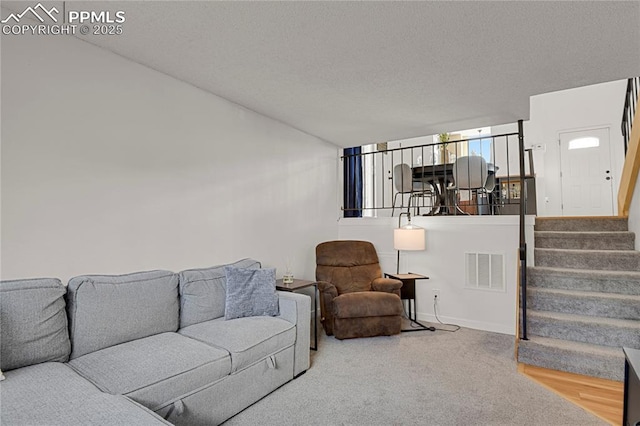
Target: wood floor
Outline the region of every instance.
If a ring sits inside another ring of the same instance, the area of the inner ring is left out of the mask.
[[[624,389],[623,383],[614,381],[547,369],[519,363],[518,371],[536,382],[613,425],[622,425]]]

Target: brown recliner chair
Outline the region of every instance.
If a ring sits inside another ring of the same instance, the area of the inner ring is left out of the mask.
[[[383,278],[377,254],[371,242],[342,240],[321,243],[316,248],[316,277],[320,294],[322,323],[327,335],[333,335],[339,339],[400,334],[403,309],[399,293],[403,282],[393,279]]]

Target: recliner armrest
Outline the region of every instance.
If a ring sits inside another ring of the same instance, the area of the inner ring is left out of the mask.
[[[324,281],[318,281],[318,288],[321,293],[326,293],[330,294],[334,297],[338,297],[338,292],[336,286],[328,282]]]
[[[375,291],[379,291],[398,294],[399,291],[403,285],[402,281],[394,279],[388,278],[375,278],[372,283],[372,289]]]
[[[333,299],[338,296],[337,288],[331,283],[324,281],[318,281],[317,283],[320,297],[321,321],[327,335],[333,335]]]

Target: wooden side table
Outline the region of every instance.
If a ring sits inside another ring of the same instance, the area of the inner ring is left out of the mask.
[[[417,321],[417,311],[415,287],[416,280],[429,279],[429,277],[418,274],[409,273],[405,274],[390,273],[385,273],[385,277],[395,279],[401,281],[403,284],[401,290],[401,299],[407,300],[409,311],[408,317],[411,322],[416,324],[420,327],[406,330],[400,330],[403,332],[422,331],[424,330],[435,331],[435,327],[429,327],[424,325]],[[414,309],[413,316],[412,311],[411,303],[413,300]]]
[[[317,318],[318,314],[317,309],[317,282],[299,279],[294,279],[293,283],[289,283],[285,284],[281,278],[276,281],[276,289],[280,291],[294,292],[301,289],[309,287],[314,287],[314,294],[313,298],[314,308],[314,316],[313,320],[314,328],[314,346],[309,347],[312,350],[317,351],[317,335],[318,331],[317,326]]]

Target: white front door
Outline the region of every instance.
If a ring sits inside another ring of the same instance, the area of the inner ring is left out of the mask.
[[[609,137],[609,127],[582,131],[559,133],[562,192],[562,210],[564,216],[602,216],[613,215],[613,179],[611,168]]]

